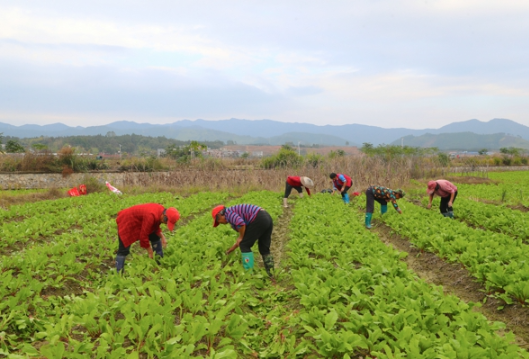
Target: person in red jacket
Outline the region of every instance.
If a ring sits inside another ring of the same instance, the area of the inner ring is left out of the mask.
[[[139,240],[141,247],[146,249],[150,258],[153,258],[153,250],[158,256],[163,257],[163,251],[162,247],[166,248],[167,242],[160,228],[161,223],[165,223],[170,231],[173,231],[176,223],[180,218],[180,214],[174,207],[166,208],[160,204],[154,203],[136,205],[122,210],[118,214],[116,220],[118,231],[119,246],[116,258],[116,267],[118,274],[124,267],[126,257],[130,252],[130,245]]]
[[[283,205],[285,208],[289,206],[287,200],[293,188],[299,193],[300,198],[304,197],[303,196],[303,188],[304,186],[309,196],[311,195],[310,189],[314,187],[314,183],[310,178],[306,177],[292,176],[288,176],[286,181],[286,185],[285,192],[283,200]]]
[[[351,188],[352,184],[352,179],[348,176],[344,174],[337,173],[332,173],[331,172],[330,177],[333,182],[333,194],[337,191],[339,191],[345,204],[349,204],[349,194],[346,192]],[[355,195],[357,195],[356,193],[355,191]]]
[[[457,187],[450,182],[446,180],[441,179],[436,181],[428,181],[427,193],[429,196],[429,202],[426,208],[430,209],[434,195],[436,194],[441,197],[440,206],[440,211],[443,216],[451,218],[454,218],[453,209],[453,203],[457,197],[458,191]]]

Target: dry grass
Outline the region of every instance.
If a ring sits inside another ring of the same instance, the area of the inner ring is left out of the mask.
[[[450,167],[441,167],[434,157],[401,157],[390,160],[362,155],[337,157],[331,159],[327,158],[315,167],[307,164],[299,168],[280,168],[265,170],[259,168],[259,159],[196,159],[191,164],[183,165],[173,163],[170,171],[124,174],[123,181],[119,188],[125,193],[134,194],[163,191],[185,196],[204,191],[227,191],[234,195],[238,195],[257,190],[267,190],[283,192],[287,176],[307,176],[314,180],[316,192],[333,187],[329,176],[331,172],[347,174],[353,179],[352,191],[362,191],[371,185],[380,185],[395,189],[403,187],[411,196],[414,191],[421,194],[428,180],[442,178],[468,183],[483,183],[490,182],[486,176],[456,176],[450,176]],[[57,190],[51,190],[45,194],[29,194],[25,196],[3,197],[1,205],[8,206],[14,203],[64,197],[65,194]],[[91,181],[88,173],[85,182],[89,193],[105,191],[105,187],[95,181]]]
[[[244,167],[234,160],[223,161],[221,165],[211,168],[200,161],[198,166],[184,167],[166,172],[145,173],[140,175],[124,175],[124,185],[129,190],[139,187],[136,191],[147,191],[158,188],[163,188],[172,192],[187,192],[224,190],[236,193],[243,193],[254,190],[262,190],[283,191],[287,176],[309,176],[315,183],[315,191],[333,187],[329,176],[331,172],[348,174],[353,180],[353,190],[362,190],[371,185],[381,185],[393,188],[406,187],[412,179],[421,178],[433,178],[440,172],[435,164],[426,158],[401,158],[389,161],[363,156],[345,156],[329,160],[329,159],[315,167],[309,165],[299,168],[284,168],[265,170],[258,168],[254,162],[248,161]]]

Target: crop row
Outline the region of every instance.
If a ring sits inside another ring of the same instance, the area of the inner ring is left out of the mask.
[[[415,205],[403,201],[405,219],[394,216],[383,216],[384,222],[391,227],[393,231],[409,239],[412,244],[421,250],[433,252],[439,256],[452,262],[461,262],[471,274],[484,284],[487,290],[496,294],[508,303],[513,303],[511,298],[515,298],[521,303],[525,303],[529,298],[529,264],[526,260],[529,255],[529,247],[520,240],[506,235],[485,230],[470,228],[464,223],[452,220],[439,215],[437,211],[430,211]]]
[[[472,200],[461,198],[457,198],[455,205],[455,214],[457,219],[465,222],[475,227],[505,234],[512,237],[521,239],[526,242],[529,240],[529,213],[516,210],[503,206],[488,204]]]
[[[80,228],[75,227],[43,242],[26,248],[20,243],[21,251],[3,257],[0,267],[0,296],[7,299],[0,303],[0,331],[7,331],[7,342],[16,347],[18,341],[32,338],[36,331],[42,328],[41,320],[49,315],[48,310],[60,308],[59,302],[63,295],[81,294],[86,291],[92,291],[107,280],[109,275],[115,270],[107,265],[113,262],[114,252],[117,248],[117,232],[114,218],[117,211],[125,206],[144,202],[147,197],[142,196],[126,198],[122,200],[103,202],[96,196],[88,196],[84,199],[84,211],[80,216],[85,217]],[[179,200],[173,200],[166,205],[177,205],[184,219],[194,213],[205,210],[220,202],[226,195],[222,193],[206,193]],[[101,214],[106,215],[105,220],[91,220]],[[162,199],[156,195],[151,195],[149,199]],[[166,203],[172,197],[166,196]]]
[[[242,272],[239,258],[232,255],[227,259],[223,253],[234,239],[235,232],[225,226],[213,228],[209,211],[190,221],[169,238],[169,244],[160,266],[145,256],[136,256],[127,262],[124,276],[117,276],[114,271],[107,271],[81,295],[50,296],[45,302],[36,303],[40,308],[33,316],[35,324],[31,340],[17,346],[19,353],[32,356],[85,358],[87,353],[96,358],[121,358],[127,356],[136,357],[141,352],[151,357],[178,358],[191,356],[232,357],[238,351],[255,352],[249,349],[251,340],[264,340],[259,336],[251,336],[245,341],[241,336],[257,332],[248,330],[250,320],[252,327],[263,320],[254,313],[259,302],[255,294],[255,286],[261,288],[269,281],[258,273],[254,276],[247,276]],[[280,211],[277,194],[268,192],[263,194],[250,194],[236,202],[246,201],[263,205],[276,219]],[[243,314],[250,307],[251,316]],[[267,295],[268,291],[259,291],[259,295]],[[220,330],[223,335],[221,339],[217,334]]]
[[[470,306],[453,296],[443,294],[441,287],[429,285],[416,277],[400,259],[404,254],[384,245],[375,233],[366,230],[359,215],[331,197],[323,197],[313,203],[303,202],[297,206],[295,215],[290,224],[291,234],[290,248],[292,275],[303,308],[301,318],[306,338],[310,338],[319,355],[323,357],[350,357],[369,354],[378,358],[429,358],[528,357],[527,353],[510,343],[513,338],[512,333],[501,337],[496,331],[504,326],[499,323],[490,324],[485,317],[473,311]],[[387,214],[388,218],[397,219],[398,215],[393,212]]]
[[[511,205],[520,205],[529,206],[529,171],[522,171],[518,172],[489,172],[489,178],[497,183],[473,184],[465,184],[457,183],[460,197],[469,198],[474,200],[499,202]]]

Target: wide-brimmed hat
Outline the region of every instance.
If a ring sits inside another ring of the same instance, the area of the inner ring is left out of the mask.
[[[222,211],[226,207],[223,205],[219,205],[215,207],[214,207],[212,211],[212,216],[214,220],[213,225],[213,227],[217,227],[219,223],[217,222],[216,218],[218,213]]]
[[[432,195],[436,189],[437,183],[436,181],[429,181],[428,184],[427,189],[427,193],[428,195]]]
[[[313,182],[310,178],[306,177],[300,177],[300,180],[303,186],[308,188],[312,188],[314,187],[314,183]]]
[[[169,230],[172,231],[174,230],[174,227],[176,223],[180,218],[180,214],[179,213],[174,207],[169,207],[171,208],[168,208],[164,211],[167,218],[167,225]]]

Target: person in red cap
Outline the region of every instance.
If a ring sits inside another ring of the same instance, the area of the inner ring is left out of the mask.
[[[180,214],[174,207],[166,208],[160,204],[154,203],[136,205],[122,210],[118,214],[116,220],[118,228],[118,234],[119,246],[116,258],[116,267],[118,274],[124,267],[126,257],[130,252],[130,245],[139,240],[140,246],[146,249],[150,258],[153,258],[153,250],[158,256],[163,257],[163,248],[166,248],[167,242],[160,228],[161,223],[165,223],[170,231],[173,231],[176,223],[180,218]]]
[[[272,271],[274,267],[273,257],[270,252],[271,238],[273,227],[273,222],[270,214],[260,207],[249,204],[241,204],[225,208],[223,204],[212,209],[212,216],[214,220],[213,227],[217,227],[220,224],[230,224],[232,228],[239,233],[235,243],[225,253],[229,254],[238,247],[240,248],[243,267],[246,271],[254,268],[254,255],[251,248],[257,240],[259,251],[262,257],[267,274],[271,277],[273,276]]]
[[[304,186],[309,196],[311,195],[310,189],[314,187],[314,183],[310,178],[306,177],[292,176],[288,176],[286,181],[286,185],[285,192],[283,199],[283,205],[285,208],[289,206],[287,200],[293,188],[299,193],[300,198],[303,198],[303,188]]]
[[[453,209],[453,203],[457,196],[458,192],[457,187],[450,182],[443,179],[435,181],[429,181],[427,187],[427,193],[429,196],[429,202],[426,208],[430,209],[431,207],[433,198],[435,194],[441,197],[440,206],[440,211],[443,216],[451,218],[454,218]]]

